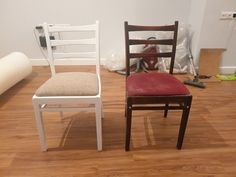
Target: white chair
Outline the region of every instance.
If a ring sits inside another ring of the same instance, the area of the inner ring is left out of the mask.
[[[100,65],[99,42],[99,23],[97,20],[95,24],[84,26],[56,25],[49,25],[44,23],[43,27],[46,39],[48,54],[48,61],[51,69],[52,77],[48,80],[39,88],[37,90],[35,94],[32,98],[35,114],[36,123],[39,135],[42,151],[47,151],[48,147],[46,141],[42,116],[42,112],[47,111],[57,111],[62,113],[62,111],[75,111],[79,110],[86,111],[91,110],[95,111],[96,119],[97,147],[98,151],[102,151],[102,123],[101,119],[102,113],[101,88],[100,73]],[[60,58],[75,58],[79,59],[83,58],[90,65],[92,64],[96,66],[96,73],[82,72],[72,72],[56,73],[54,61]],[[61,39],[61,35],[65,32],[66,35],[73,33],[82,33],[79,39]],[[66,49],[75,45],[78,47],[86,48],[86,51],[72,52],[66,52]],[[50,35],[59,36],[59,39],[54,39],[50,38]],[[85,39],[85,33],[93,36]],[[81,107],[73,106],[75,107],[68,107],[67,105],[81,105]],[[59,53],[58,49],[63,49]],[[89,107],[84,107],[85,103]],[[66,108],[62,106],[66,104]],[[94,104],[94,108],[90,106]],[[60,105],[56,107],[55,105]]]

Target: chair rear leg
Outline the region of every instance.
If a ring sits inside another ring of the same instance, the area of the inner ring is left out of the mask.
[[[43,122],[42,117],[42,112],[40,110],[40,105],[34,102],[33,105],[34,105],[34,109],[36,122],[36,126],[38,131],[40,143],[42,151],[47,151],[48,147],[47,146],[45,134]]]
[[[127,115],[127,104],[125,104],[125,118]]]
[[[164,117],[166,118],[168,114],[168,109],[166,108],[170,105],[169,104],[165,104],[165,108],[166,107],[164,111]]]
[[[130,147],[130,143],[131,131],[132,115],[132,109],[131,105],[127,104],[126,109],[126,137],[125,150],[128,151],[129,151]]]
[[[102,100],[101,103],[101,114],[102,118],[106,117],[104,115],[104,106]]]
[[[186,102],[185,105],[184,109],[183,110],[181,121],[179,131],[177,146],[178,149],[181,149],[182,147],[183,142],[186,129],[189,115],[190,110],[191,106],[192,97],[189,97]]]
[[[95,115],[96,113],[96,126],[97,142],[97,147],[98,151],[102,151],[102,106],[100,101],[97,102],[95,106],[96,106],[95,111],[96,111]]]

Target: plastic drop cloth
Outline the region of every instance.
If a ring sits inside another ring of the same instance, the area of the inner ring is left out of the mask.
[[[189,49],[189,37],[190,35],[189,26],[182,23],[182,24],[179,25],[177,42],[176,51],[176,55],[174,68],[174,72],[177,73],[183,73],[187,72],[189,57],[188,59]],[[125,69],[125,52],[122,53],[124,54],[113,52],[106,57],[105,64],[105,66],[108,70],[113,71],[119,71]],[[159,61],[159,69],[167,73],[170,65],[170,59],[166,58],[160,58]],[[171,37],[172,34],[173,36],[173,32],[156,32],[156,33],[152,35],[158,39],[163,39]],[[131,47],[131,52],[142,52],[144,46],[140,45],[134,46],[136,45],[132,46]],[[162,52],[166,52],[170,50],[171,50],[171,46],[161,45],[160,44],[159,48]],[[132,59],[130,63],[130,65],[137,63],[139,59]],[[137,35],[135,38],[139,38]],[[145,38],[152,37],[150,36],[149,36]]]

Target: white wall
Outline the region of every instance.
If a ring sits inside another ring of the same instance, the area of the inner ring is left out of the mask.
[[[235,48],[236,44],[236,20],[220,20],[220,15],[222,11],[236,11],[236,0],[200,0],[202,1],[196,0],[192,0],[191,5],[189,22],[193,28],[195,32],[193,49],[196,63],[197,63],[199,54],[201,48],[223,48],[228,49],[224,53],[222,58],[221,69],[222,73],[233,73],[236,68],[236,52]]]
[[[101,24],[101,55],[104,59],[112,50],[122,54],[124,48],[124,39],[123,24],[126,19],[131,23],[142,24],[162,24],[173,23],[174,20],[178,20],[185,23],[187,22],[190,5],[190,0],[123,0],[46,0],[18,0],[1,0],[0,11],[0,22],[1,26],[0,31],[0,57],[1,57],[13,51],[19,51],[24,52],[29,58],[43,58],[33,36],[33,29],[36,25],[46,21],[49,23],[68,23],[76,25],[89,24],[99,20]]]
[[[193,34],[192,35],[192,50],[193,56],[195,60],[199,57],[199,52],[200,50],[199,43],[201,35],[202,28],[203,22],[205,15],[206,4],[207,0],[191,0],[191,6],[189,11],[189,15],[188,22],[190,24],[190,28]]]
[[[202,48],[223,48],[228,49],[224,52],[222,60],[221,69],[222,67],[222,72],[227,73],[233,72],[236,68],[236,53],[235,49],[236,45],[236,28],[235,30],[236,24],[236,20],[220,20],[220,15],[222,11],[236,11],[236,1],[234,0],[207,0],[207,2],[205,16],[203,23],[201,35],[201,38],[199,42],[199,46]]]
[[[0,57],[14,51],[19,51],[23,52],[30,58],[34,59],[43,58],[39,48],[34,38],[33,29],[36,25],[46,21],[49,23],[68,23],[78,25],[93,23],[95,20],[99,20],[101,24],[101,54],[102,58],[108,57],[110,53],[124,54],[124,30],[123,24],[125,20],[135,24],[166,24],[171,23],[175,20],[186,23],[190,23],[191,27],[194,31],[193,44],[193,53],[196,60],[198,59],[200,48],[228,48],[224,54],[221,67],[229,70],[233,72],[236,67],[236,50],[234,50],[236,45],[236,31],[233,26],[236,22],[224,21],[219,20],[221,11],[236,11],[236,0],[147,0],[85,0],[42,0],[38,1],[30,0],[22,0],[18,1],[12,0],[1,0],[0,11]]]

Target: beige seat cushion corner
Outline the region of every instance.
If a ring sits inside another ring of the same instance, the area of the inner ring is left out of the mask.
[[[65,73],[58,73],[45,82],[40,88],[38,88],[35,94],[37,96],[92,96],[97,95],[99,91],[98,80],[97,75],[92,73],[80,72],[69,72]]]

